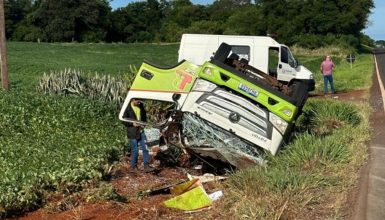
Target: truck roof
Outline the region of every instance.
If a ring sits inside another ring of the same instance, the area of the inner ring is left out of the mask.
[[[183,34],[182,37],[181,41],[181,45],[184,43],[188,43],[185,41],[194,41],[201,42],[201,43],[207,40],[203,40],[205,39],[210,40],[212,42],[219,38],[223,39],[221,41],[224,39],[238,39],[241,45],[245,44],[241,42],[248,40],[248,42],[252,39],[254,46],[262,45],[277,46],[282,45],[272,38],[268,36],[256,36],[236,35],[222,35],[202,34]],[[223,42],[216,42],[218,45]]]

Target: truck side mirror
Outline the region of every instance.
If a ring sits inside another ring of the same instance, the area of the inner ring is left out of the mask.
[[[299,61],[296,59],[295,58],[294,64],[294,68],[297,68],[299,65]]]
[[[289,65],[294,68],[296,68],[300,65],[299,64],[297,59],[295,59],[291,62],[289,62]]]
[[[174,93],[172,96],[172,100],[175,102],[179,100],[181,96],[182,95],[178,93]]]

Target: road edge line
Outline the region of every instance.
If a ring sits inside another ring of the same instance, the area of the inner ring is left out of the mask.
[[[385,98],[384,100],[385,95],[385,91],[384,86],[381,79],[379,72],[377,60],[375,54],[374,57],[376,69],[376,72],[378,80],[380,87],[382,99],[383,105],[384,112],[385,110]]]

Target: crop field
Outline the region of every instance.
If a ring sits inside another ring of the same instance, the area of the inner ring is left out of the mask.
[[[10,92],[0,92],[0,217],[5,213],[26,211],[39,206],[43,203],[45,193],[53,191],[72,191],[80,190],[84,185],[102,179],[109,171],[110,166],[121,158],[126,144],[125,132],[117,117],[119,110],[115,104],[95,101],[83,98],[70,96],[66,97],[42,94],[35,91],[44,72],[59,71],[68,68],[75,68],[87,73],[99,72],[99,74],[122,75],[129,73],[129,65],[139,66],[141,62],[145,59],[160,65],[170,65],[176,63],[177,57],[176,52],[178,45],[113,44],[45,44],[10,42],[8,46],[8,54],[10,86]]]
[[[46,44],[11,42],[8,45],[8,59],[11,91],[7,92],[0,92],[0,218],[7,214],[31,210],[44,204],[46,195],[53,192],[66,193],[80,191],[88,185],[102,180],[111,171],[111,166],[122,158],[127,140],[124,129],[118,118],[119,109],[115,103],[104,102],[76,96],[47,95],[37,91],[39,81],[44,73],[72,68],[91,74],[96,72],[101,75],[124,76],[131,73],[129,65],[138,66],[145,59],[155,64],[166,66],[176,64],[178,44],[163,45],[152,44]],[[226,183],[227,190],[231,192],[218,210],[235,216],[256,219],[289,218],[309,208],[319,208],[331,197],[324,197],[323,193],[341,199],[356,179],[354,172],[365,161],[364,143],[369,135],[368,115],[370,111],[366,106],[328,100],[310,100],[305,106],[303,115],[299,118],[297,131],[291,141],[277,157],[270,158],[270,169],[258,167],[238,172]],[[371,55],[359,55],[353,69],[340,57],[335,59],[337,66],[335,78],[337,91],[345,91],[369,88],[372,69]],[[321,91],[319,64],[322,59],[321,55],[300,55],[298,60],[315,73],[317,84],[316,93]],[[327,213],[330,218],[339,218],[340,203],[332,203],[335,207],[333,216]],[[283,210],[289,210],[287,216],[282,216]],[[254,207],[261,207],[256,212]]]
[[[155,64],[166,66],[176,64],[177,60],[177,52],[179,44],[170,44],[166,45],[152,44],[86,44],[64,43],[40,43],[10,42],[8,45],[8,58],[10,85],[12,88],[33,90],[44,72],[48,73],[52,70],[62,70],[66,68],[78,69],[85,72],[115,75],[123,74],[129,72],[129,65],[134,65],[137,67],[145,60]]]

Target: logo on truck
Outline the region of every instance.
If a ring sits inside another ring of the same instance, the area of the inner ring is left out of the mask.
[[[180,78],[180,81],[178,83],[178,89],[180,90],[184,90],[187,85],[191,83],[192,83],[193,79],[192,75],[188,72],[184,70],[178,69],[180,70],[176,70],[177,79],[178,78]]]

